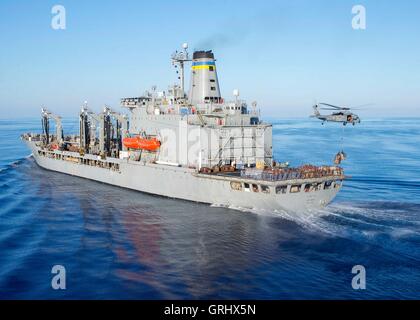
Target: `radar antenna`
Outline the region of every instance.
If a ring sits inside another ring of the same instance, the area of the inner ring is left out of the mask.
[[[252,105],[253,113],[256,114],[257,110],[257,101],[253,101],[251,105]]]
[[[235,106],[239,105],[238,104],[239,91],[238,89],[234,89],[233,92],[233,94],[235,98]]]

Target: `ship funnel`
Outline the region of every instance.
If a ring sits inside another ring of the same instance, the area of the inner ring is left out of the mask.
[[[197,104],[213,102],[216,103],[221,101],[219,86],[215,62],[213,51],[196,51],[193,55],[190,86],[191,85],[189,98],[191,103],[195,105]]]

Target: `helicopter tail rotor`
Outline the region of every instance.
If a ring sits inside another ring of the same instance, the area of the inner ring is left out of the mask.
[[[320,113],[318,109],[319,108],[319,104],[317,102],[313,107],[314,111],[314,115],[310,116],[312,117],[316,117],[320,116]]]

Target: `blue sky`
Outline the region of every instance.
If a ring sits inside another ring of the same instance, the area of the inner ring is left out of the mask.
[[[240,88],[241,97],[250,102],[256,100],[263,113],[272,116],[292,117],[308,115],[315,100],[354,106],[370,103],[375,105],[361,113],[366,116],[382,115],[387,116],[420,116],[420,1],[368,1],[332,0],[282,1],[101,1],[63,0],[48,1],[0,0],[0,100],[1,118],[38,116],[41,104],[65,116],[75,116],[84,100],[98,111],[105,102],[117,108],[120,97],[140,95],[154,84],[163,90],[176,81],[176,74],[170,63],[170,54],[184,42],[188,42],[191,49],[213,49],[217,59],[220,84],[224,98],[230,100],[233,89]],[[352,7],[357,4],[365,5],[367,12],[367,30],[356,30],[351,27]],[[51,8],[58,3],[66,8],[66,30],[52,30],[51,25]]]

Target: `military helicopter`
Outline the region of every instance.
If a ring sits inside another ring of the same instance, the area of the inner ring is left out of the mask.
[[[350,123],[354,125],[361,122],[361,120],[359,116],[349,111],[352,109],[348,107],[342,107],[333,105],[326,103],[318,103],[313,106],[314,111],[314,115],[310,116],[322,120],[322,126],[326,122],[336,122],[343,123],[344,126]],[[329,110],[336,111],[331,114],[326,115],[322,115],[318,110]],[[319,107],[324,106],[326,107]]]

